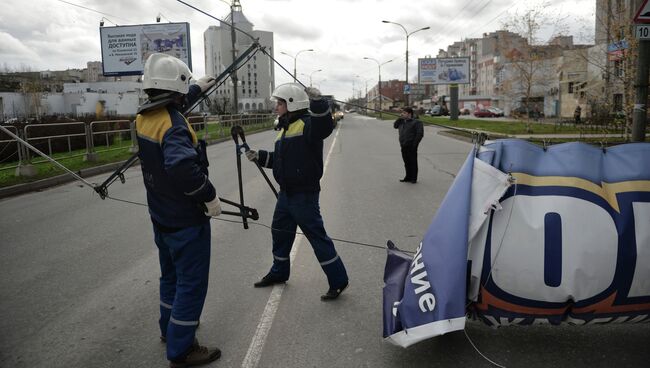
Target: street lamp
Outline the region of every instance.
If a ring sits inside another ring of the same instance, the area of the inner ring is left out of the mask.
[[[296,68],[296,64],[298,56],[300,53],[308,51],[315,51],[312,49],[304,49],[299,51],[298,51],[295,56],[287,53],[285,52],[279,52],[282,54],[292,57],[294,60],[294,69],[293,73],[294,81],[295,83],[297,80],[296,75],[297,77]]]
[[[115,23],[109,19],[105,17],[102,17],[100,20],[100,27],[103,27],[104,25],[104,21],[108,21],[110,23],[115,24],[113,25],[117,26],[119,25]]]
[[[381,21],[384,23],[388,23],[397,25],[401,27],[404,31],[406,35],[406,52],[405,56],[406,62],[406,84],[409,84],[408,77],[408,60],[409,56],[408,49],[408,41],[410,36],[415,33],[423,30],[427,30],[431,28],[429,26],[418,29],[409,33],[406,29],[402,24],[390,21],[384,20]],[[407,93],[405,96],[407,106],[410,106],[409,100],[409,96]]]
[[[309,78],[309,86],[312,87],[312,78],[313,74],[317,73],[322,71],[322,69],[318,69],[309,74],[303,73],[300,74],[310,77]]]
[[[380,63],[377,59],[369,57],[364,57],[363,59],[367,60],[371,60],[377,63],[378,67],[378,83],[379,105],[379,109],[377,109],[377,103],[375,103],[375,110],[379,110],[379,115],[381,119],[382,117],[382,101],[381,80],[381,66],[391,62],[395,59],[392,59],[382,63]]]

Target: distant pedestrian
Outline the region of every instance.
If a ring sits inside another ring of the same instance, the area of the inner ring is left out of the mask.
[[[581,124],[581,107],[578,105],[577,105],[574,112],[574,118],[575,124]]]
[[[220,200],[208,176],[205,142],[199,141],[195,132],[181,112],[184,106],[191,105],[216,82],[212,76],[203,77],[190,86],[192,75],[187,65],[180,60],[167,54],[153,52],[144,65],[143,89],[150,99],[137,110],[136,127],[140,161],[146,190],[149,213],[153,224],[154,240],[157,247],[161,271],[160,284],[160,315],[159,324],[162,341],[166,343],[167,356],[171,368],[194,366],[208,363],[219,358],[222,352],[217,348],[207,348],[199,344],[195,336],[208,288],[211,245],[210,217],[221,215]]]
[[[418,172],[417,153],[418,146],[423,137],[423,123],[413,117],[413,108],[407,107],[402,109],[401,115],[394,123],[394,128],[399,130],[399,142],[401,147],[401,151],[406,173],[403,179],[400,179],[400,182],[417,183]]]

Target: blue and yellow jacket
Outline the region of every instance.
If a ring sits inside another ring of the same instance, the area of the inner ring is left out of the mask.
[[[147,194],[149,212],[155,224],[165,228],[176,229],[203,224],[210,219],[204,214],[203,203],[214,200],[216,192],[208,177],[208,164],[205,148],[205,142],[198,140],[195,132],[173,102],[164,106],[146,109],[138,114],[136,120],[136,128],[139,147],[139,156]],[[188,101],[196,100],[201,91],[197,85],[192,85],[187,95]]]
[[[320,179],[323,174],[323,140],[329,136],[333,129],[333,122],[328,102],[324,99],[310,102],[311,115],[306,109],[304,114],[300,114],[290,119],[285,116],[279,118],[279,125],[281,129],[275,140],[274,151],[259,151],[259,162],[262,166],[273,169],[274,177],[280,186],[280,189],[288,193],[305,192],[320,192]]]

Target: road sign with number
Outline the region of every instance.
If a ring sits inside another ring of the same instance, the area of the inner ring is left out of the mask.
[[[650,40],[650,25],[636,25],[635,30],[635,37],[636,39],[645,40]]]

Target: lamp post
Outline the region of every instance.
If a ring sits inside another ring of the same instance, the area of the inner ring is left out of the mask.
[[[429,26],[418,29],[409,33],[406,29],[402,24],[390,21],[384,20],[382,20],[383,23],[387,23],[394,24],[399,26],[404,30],[406,37],[406,51],[405,55],[406,65],[406,84],[409,84],[408,77],[408,61],[409,57],[408,48],[408,41],[410,36],[415,33],[424,30],[430,29],[430,27]],[[406,105],[410,107],[409,99],[409,95],[405,94]]]
[[[318,69],[309,74],[303,73],[300,74],[310,77],[309,78],[309,86],[312,87],[312,78],[313,74],[317,73],[322,71],[322,69]]]
[[[377,109],[377,103],[375,103],[375,110],[379,110],[379,115],[381,120],[382,116],[382,103],[381,78],[381,66],[393,61],[395,59],[392,59],[382,63],[380,63],[377,59],[369,57],[365,57],[362,59],[371,60],[377,63],[378,67],[378,83],[379,105],[379,109]]]
[[[300,53],[310,51],[310,52],[315,50],[312,49],[305,49],[298,51],[295,56],[287,53],[285,52],[279,52],[282,54],[292,57],[294,60],[294,69],[293,73],[294,81],[295,83],[297,80],[296,75],[297,77],[296,69],[297,59]]]

